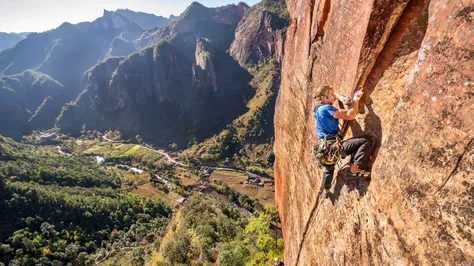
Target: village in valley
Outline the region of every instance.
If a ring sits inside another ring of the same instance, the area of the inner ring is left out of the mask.
[[[240,169],[229,168],[216,165],[200,165],[187,158],[188,162],[181,161],[179,155],[175,152],[168,153],[162,149],[156,149],[150,144],[122,140],[119,132],[107,132],[103,134],[95,130],[76,139],[56,132],[37,132],[24,138],[28,142],[32,142],[52,149],[64,156],[77,155],[93,157],[98,163],[112,169],[122,178],[122,189],[134,194],[154,199],[162,199],[170,205],[178,208],[184,204],[189,196],[195,193],[209,194],[224,202],[231,204],[234,208],[239,208],[250,214],[263,209],[265,205],[274,205],[274,179],[270,176],[263,176]]]

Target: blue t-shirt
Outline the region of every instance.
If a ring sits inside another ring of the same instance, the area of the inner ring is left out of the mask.
[[[319,104],[314,112],[314,116],[316,124],[316,132],[319,138],[332,138],[336,136],[339,130],[338,125],[338,119],[334,118],[333,115],[338,109],[329,104]]]

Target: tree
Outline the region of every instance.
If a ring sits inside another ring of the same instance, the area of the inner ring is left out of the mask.
[[[173,150],[177,150],[178,145],[175,143],[171,143],[173,144],[169,144],[169,148]]]
[[[140,135],[136,135],[136,137],[135,138],[138,143],[141,144],[143,143],[143,140]]]
[[[80,265],[87,265],[90,259],[90,257],[88,253],[84,252],[80,252],[77,257],[76,260],[79,264]]]
[[[40,229],[42,233],[43,236],[48,239],[55,237],[57,234],[57,232],[55,230],[55,226],[50,224],[46,222],[45,222],[41,224]]]
[[[7,261],[11,260],[11,256],[13,255],[13,250],[10,246],[9,244],[1,244],[0,247],[0,261]]]
[[[72,261],[74,261],[76,259],[79,249],[75,244],[69,244],[66,248],[65,252],[68,259]]]
[[[242,266],[246,265],[246,263],[250,258],[250,250],[245,246],[240,243],[233,241],[222,248],[219,254],[218,259],[218,264],[221,266]]]
[[[145,264],[145,260],[144,257],[145,253],[143,249],[144,248],[138,248],[134,250],[132,254],[132,265],[135,266],[141,266]]]
[[[267,204],[269,205],[265,205],[264,209],[264,213],[269,216],[270,220],[275,222],[279,222],[280,221],[278,209],[277,205],[271,204]]]
[[[190,245],[190,236],[185,232],[181,232],[176,234],[175,238],[171,240],[164,246],[163,251],[163,257],[166,261],[172,265],[183,263],[188,263],[189,258],[187,253]]]
[[[86,124],[83,124],[82,127],[81,131],[81,135],[83,135],[84,136],[87,132],[86,128]]]

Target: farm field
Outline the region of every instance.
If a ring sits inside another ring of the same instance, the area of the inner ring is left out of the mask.
[[[230,187],[235,189],[238,193],[245,194],[252,198],[258,199],[261,204],[275,204],[274,199],[274,185],[270,184],[265,184],[263,187],[251,184],[247,184],[245,183],[247,176],[245,173],[219,170],[212,173],[210,177],[210,181],[214,183],[214,180],[223,182]]]
[[[161,191],[156,188],[150,183],[147,183],[140,186],[139,186],[131,191],[132,194],[141,196],[152,199],[161,199],[171,206],[175,206],[176,204],[176,200],[177,200],[181,197],[180,195],[176,193],[171,191],[167,194],[162,191]]]

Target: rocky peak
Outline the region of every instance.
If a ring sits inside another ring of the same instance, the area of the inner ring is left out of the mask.
[[[218,8],[216,13],[213,18],[213,21],[224,24],[231,25],[237,25],[244,15],[246,10],[249,8],[245,3],[240,3],[236,6],[237,5],[230,5]]]
[[[202,17],[207,15],[212,12],[212,9],[210,8],[205,7],[205,6],[198,2],[192,2],[188,7],[179,17],[179,18],[184,19],[198,19]]]
[[[217,87],[216,74],[213,61],[213,53],[210,41],[204,38],[200,38],[197,40],[195,57],[196,62],[193,66],[193,85],[195,88],[214,91],[217,91]]]
[[[462,114],[467,110],[474,110],[473,91],[474,58],[472,54],[474,20],[472,18],[473,2],[460,0],[402,1],[371,1],[287,0],[292,23],[288,29],[282,73],[282,84],[278,97],[275,116],[275,171],[276,199],[281,216],[285,241],[285,265],[472,265],[474,261],[473,223],[474,219],[473,175],[474,163],[474,116]],[[343,160],[342,169],[336,168],[334,182],[327,198],[319,197],[318,191],[322,182],[322,173],[310,151],[313,144],[317,143],[312,112],[315,105],[312,99],[316,89],[323,85],[334,86],[341,94],[352,94],[359,85],[366,88],[360,115],[348,125],[347,136],[372,135],[376,150],[372,158],[372,174],[370,180],[356,180],[347,178]]]
[[[214,47],[225,51],[233,40],[235,28],[245,12],[245,5],[241,4],[237,6],[233,4],[216,8],[208,8],[197,2],[193,2],[180,16],[167,25],[153,31],[149,31],[142,35],[136,42],[137,46],[145,47],[160,39],[166,39],[180,44],[174,47],[187,56],[190,60],[194,60],[194,55],[197,39],[202,37],[212,40]]]
[[[142,12],[138,12],[127,9],[119,9],[115,11],[115,12],[120,14],[125,17],[131,20],[141,27],[141,28],[146,29],[162,26],[169,22],[171,20],[164,17]]]
[[[266,0],[254,6],[248,10],[242,20],[240,21],[235,33],[235,39],[230,48],[230,55],[236,59],[243,67],[249,64],[257,64],[265,58],[273,56],[277,59],[277,62],[281,62],[283,55],[283,50],[285,31],[288,24],[288,20],[279,16],[278,14],[271,12],[267,2],[274,2]],[[273,1],[279,4],[279,9],[286,9],[283,0]]]
[[[103,16],[99,18],[92,22],[92,24],[104,30],[125,28],[127,27],[134,31],[143,31],[143,29],[134,22],[129,19],[126,17],[116,12],[108,11],[104,9],[104,11]]]

